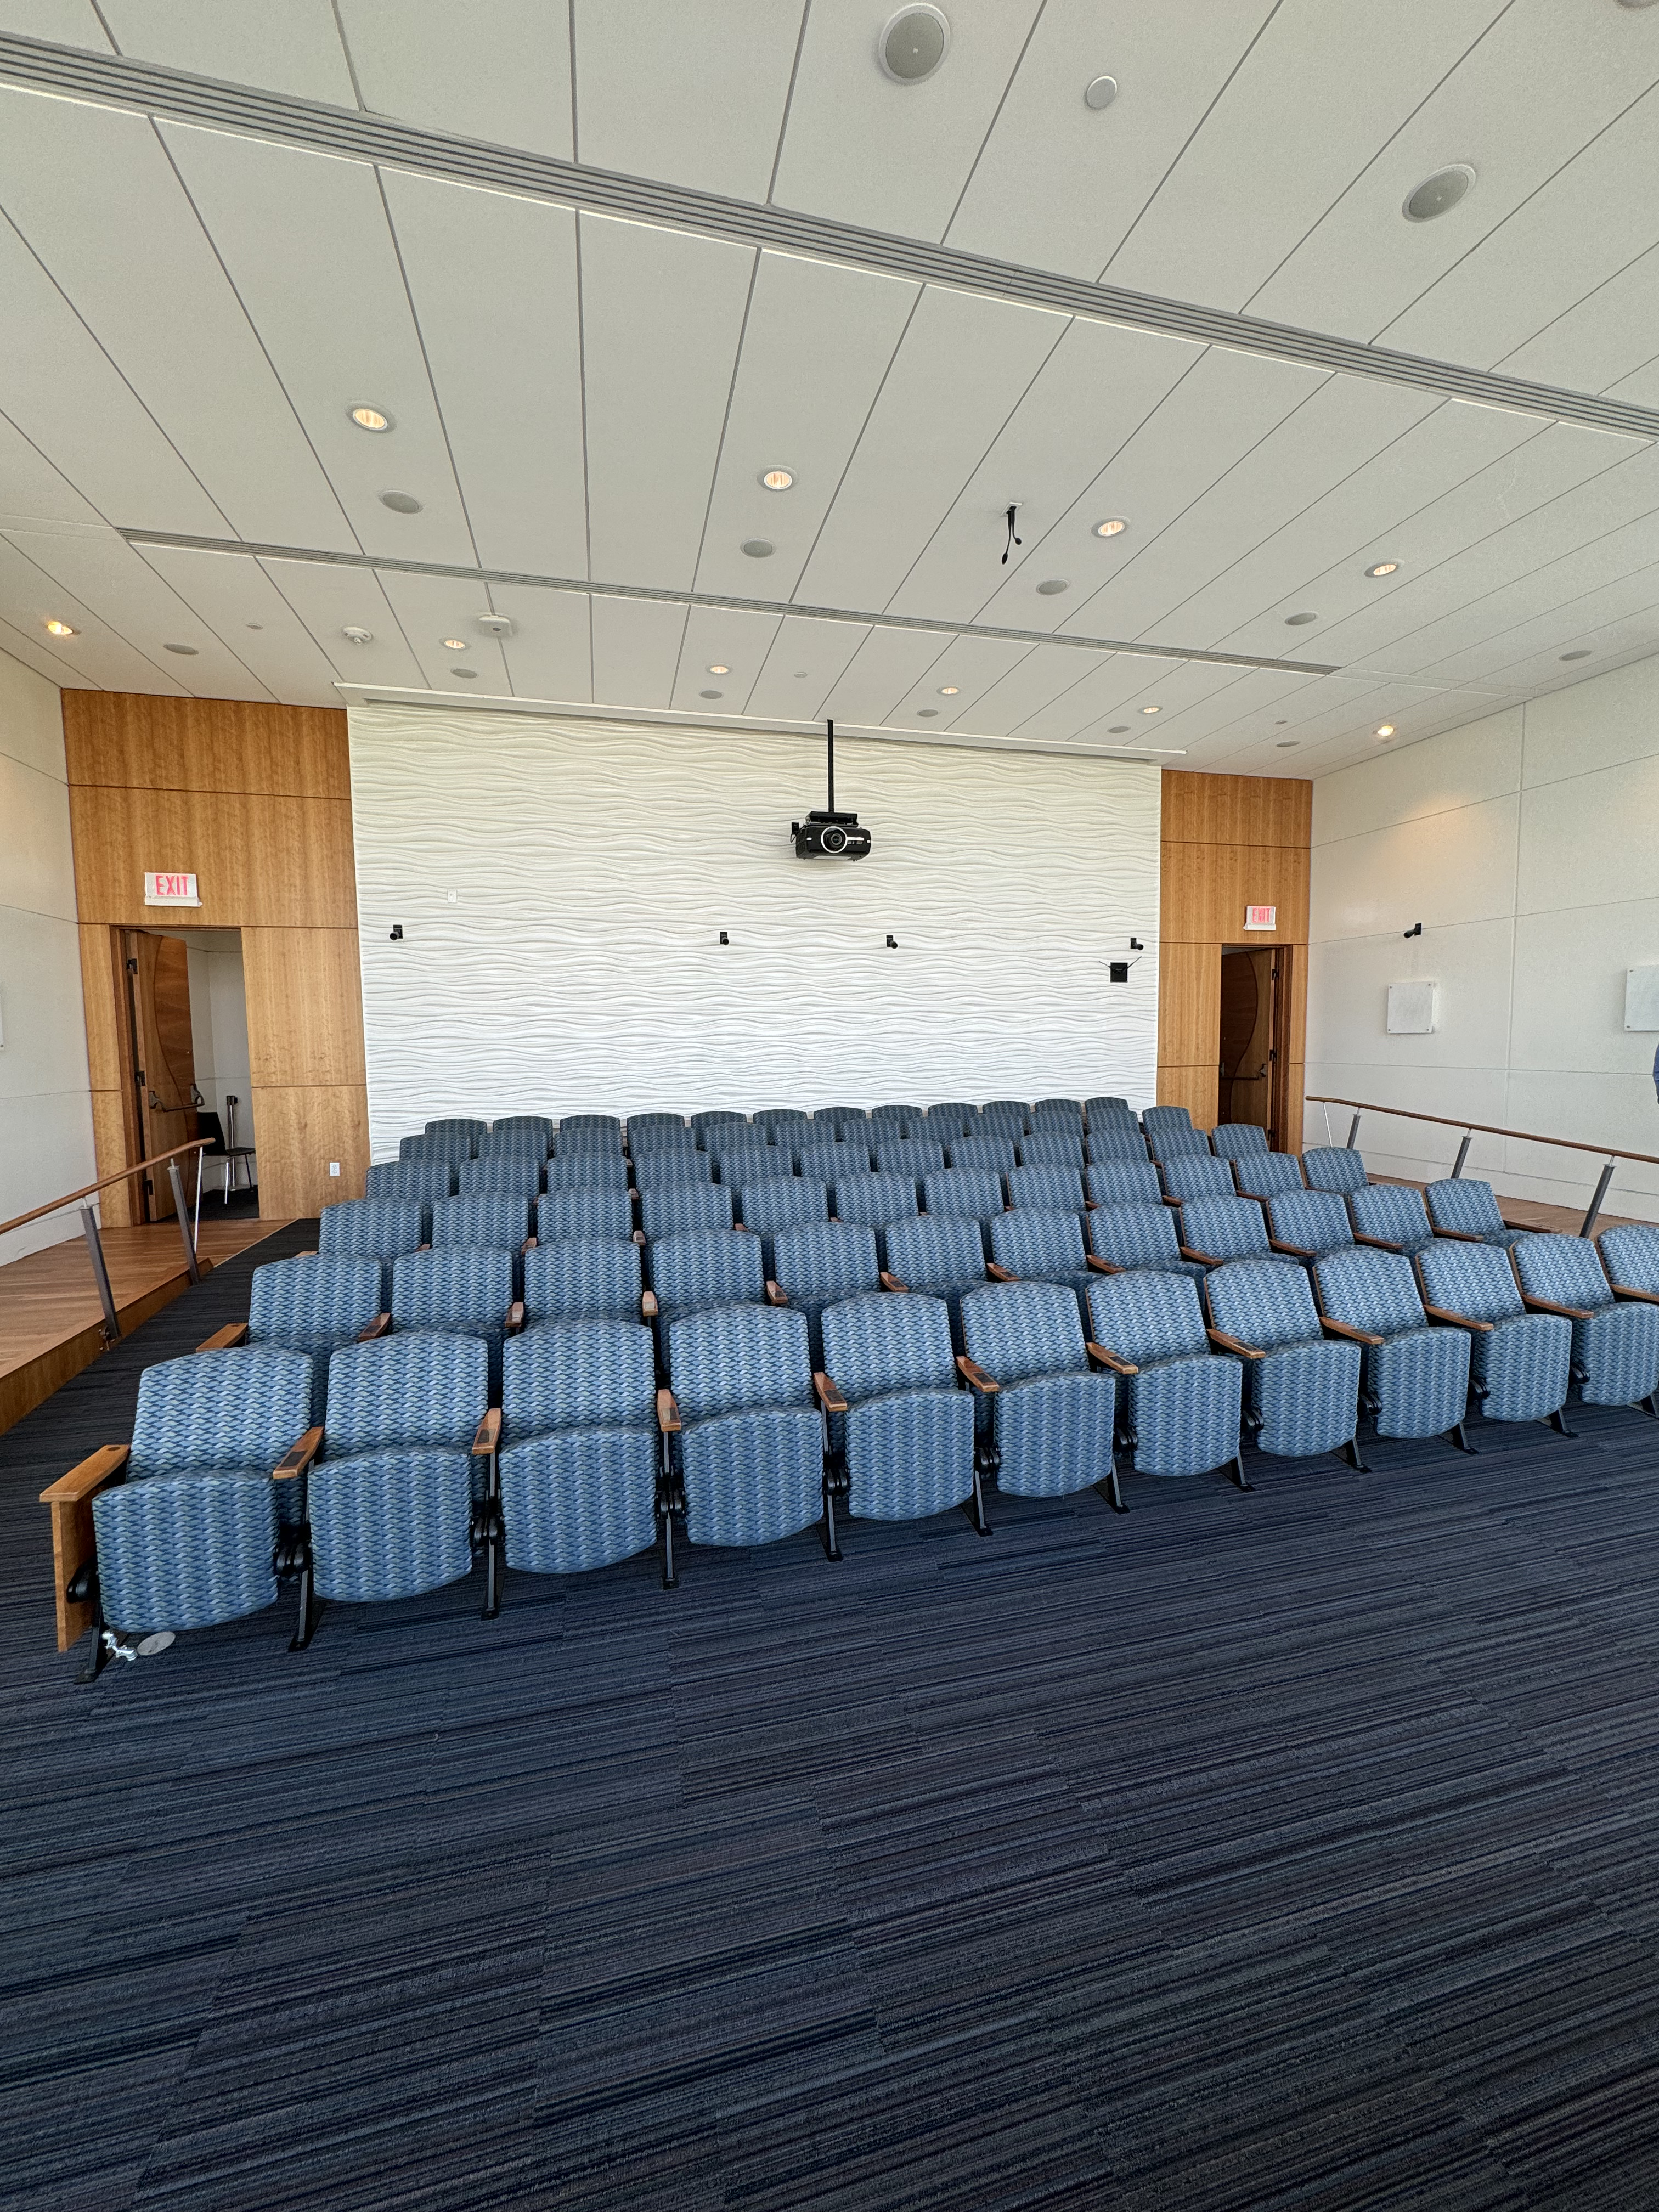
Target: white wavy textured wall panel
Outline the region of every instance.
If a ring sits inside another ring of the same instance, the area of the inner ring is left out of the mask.
[[[786,837],[788,822],[823,799],[823,750],[793,738],[379,704],[351,709],[350,748],[373,1156],[393,1156],[398,1138],[441,1114],[672,1110],[1116,1092],[1141,1103],[1155,1097],[1159,836],[1158,770],[1136,763],[846,741],[837,746],[838,798],[874,830],[874,852],[863,863],[798,862]],[[1125,986],[1109,982],[1103,955],[1134,933],[1148,948]]]

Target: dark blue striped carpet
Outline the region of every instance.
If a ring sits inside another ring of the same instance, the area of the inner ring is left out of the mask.
[[[1083,2206],[1133,2212],[1654,2206],[1659,2203],[1659,1860],[1654,1850],[1659,1431],[1638,1414],[1580,1413],[1581,1440],[1475,1426],[1482,1456],[1378,1444],[1371,1475],[1254,1462],[1257,1491],[1130,1479],[1133,1510],[1000,1500],[988,1541],[955,1516],[919,1528],[853,1527],[838,1568],[805,1538],[752,1556],[688,1554],[672,1596],[645,1559],[580,1582],[510,1582],[502,1618],[482,1623],[472,1587],[380,1611],[331,1608],[308,1656],[289,1656],[287,1607],[75,1688],[52,1644],[41,1483],[125,1425],[138,1370],[242,1310],[253,1261],[311,1240],[301,1227],[222,1270],[0,1442],[3,1510],[3,2206],[152,2212],[520,2206],[818,2212]]]

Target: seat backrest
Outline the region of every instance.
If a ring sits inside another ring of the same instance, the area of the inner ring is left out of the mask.
[[[1260,1259],[1234,1259],[1207,1273],[1203,1287],[1215,1328],[1247,1344],[1267,1352],[1290,1345],[1321,1340],[1320,1321],[1306,1270],[1294,1260],[1266,1256]]]
[[[914,1291],[864,1296],[829,1306],[822,1316],[824,1370],[849,1403],[906,1391],[954,1389],[956,1376],[948,1309],[942,1300]]]
[[[1267,1131],[1255,1124],[1220,1124],[1211,1132],[1212,1151],[1216,1157],[1227,1161],[1250,1153],[1266,1152],[1269,1149]]]
[[[843,1176],[869,1172],[872,1157],[863,1143],[814,1142],[801,1146],[794,1154],[796,1172],[804,1178],[831,1185]]]
[[[453,1117],[446,1119],[428,1120],[424,1126],[424,1133],[430,1135],[460,1134],[476,1138],[486,1133],[490,1125],[484,1120],[469,1117]]]
[[[1004,1138],[1012,1142],[1022,1138],[1030,1132],[1030,1115],[1026,1109],[1014,1103],[1001,1103],[987,1106],[981,1109],[977,1132],[982,1138]]]
[[[577,1154],[592,1153],[620,1156],[624,1149],[621,1127],[601,1127],[562,1124],[556,1134],[554,1150],[556,1154],[568,1157]]]
[[[635,1184],[639,1190],[709,1182],[713,1178],[714,1163],[708,1155],[693,1148],[636,1155],[632,1162]]]
[[[544,1187],[549,1192],[587,1188],[616,1190],[624,1193],[629,1188],[629,1164],[624,1159],[611,1154],[568,1154],[549,1160],[544,1174]]]
[[[754,1113],[751,1118],[754,1127],[773,1130],[784,1130],[793,1125],[810,1126],[811,1115],[800,1109],[779,1108],[762,1109]]]
[[[1061,1273],[1082,1275],[1087,1264],[1079,1217],[1075,1211],[1030,1209],[999,1214],[990,1224],[991,1254],[995,1263],[1018,1276]]]
[[[928,1215],[968,1217],[977,1222],[987,1221],[1005,1210],[1006,1201],[1001,1176],[992,1170],[952,1167],[925,1177],[923,1186],[924,1202]]]
[[[1024,1281],[1012,1285],[991,1284],[964,1294],[961,1311],[966,1354],[999,1383],[1013,1384],[1045,1375],[1085,1371],[1088,1365],[1080,1314],[1075,1292],[1061,1284]]]
[[[884,1238],[888,1270],[912,1290],[933,1291],[950,1285],[984,1279],[984,1246],[980,1223],[974,1218],[937,1214],[930,1209],[927,1214],[889,1226]]]
[[[1149,1133],[1155,1129],[1192,1127],[1189,1109],[1182,1105],[1164,1104],[1151,1106],[1144,1109],[1141,1117],[1142,1126]]]
[[[630,1237],[632,1226],[632,1205],[626,1190],[581,1188],[550,1192],[538,1201],[536,1214],[538,1243],[544,1244],[576,1238]]]
[[[1158,1169],[1145,1158],[1144,1154],[1138,1159],[1115,1159],[1095,1162],[1086,1170],[1085,1183],[1089,1196],[1099,1206],[1115,1206],[1132,1203],[1153,1204],[1161,1202],[1162,1191]]]
[[[717,1227],[671,1234],[651,1244],[647,1252],[651,1285],[665,1313],[714,1304],[758,1302],[766,1295],[761,1237],[747,1231]]]
[[[985,1170],[1005,1176],[1018,1164],[1015,1144],[1012,1137],[987,1134],[959,1139],[947,1148],[947,1164],[951,1168]]]
[[[1106,1119],[1117,1115],[1132,1113],[1127,1098],[1114,1096],[1102,1095],[1087,1098],[1084,1103],[1085,1114],[1089,1125],[1092,1127],[1097,1115]]]
[[[1382,1252],[1368,1248],[1355,1248],[1319,1258],[1313,1268],[1321,1308],[1331,1319],[1386,1336],[1427,1326],[1412,1261],[1403,1254]]]
[[[1256,1201],[1233,1196],[1195,1200],[1182,1206],[1180,1217],[1180,1242],[1194,1251],[1228,1261],[1255,1257],[1264,1261],[1270,1257],[1267,1231],[1261,1205]]]
[[[696,1133],[680,1121],[653,1121],[636,1125],[630,1122],[629,1128],[629,1150],[636,1163],[647,1156],[699,1152]]]
[[[1240,1194],[1264,1200],[1287,1192],[1299,1191],[1304,1188],[1298,1162],[1292,1156],[1271,1152],[1245,1155],[1233,1163],[1234,1181]]]
[[[579,1130],[603,1130],[620,1134],[623,1126],[619,1116],[605,1114],[580,1114],[562,1116],[556,1125],[561,1133]]]
[[[329,1256],[362,1256],[389,1260],[416,1250],[422,1242],[422,1207],[417,1203],[367,1198],[324,1206],[319,1213],[319,1250]]]
[[[1231,1198],[1236,1194],[1231,1165],[1227,1160],[1195,1154],[1172,1158],[1162,1164],[1162,1181],[1169,1194],[1182,1203],[1202,1199]]]
[[[489,1348],[479,1337],[418,1331],[341,1348],[331,1359],[327,1382],[325,1457],[335,1460],[354,1454],[400,1447],[426,1446],[465,1450],[488,1405]]]
[[[511,1251],[521,1246],[529,1236],[532,1209],[528,1199],[505,1194],[472,1194],[434,1201],[431,1210],[431,1243],[434,1249],[456,1246],[474,1246]]]
[[[475,1158],[479,1160],[528,1159],[538,1164],[544,1163],[550,1147],[544,1133],[536,1127],[516,1126],[495,1127],[477,1139]]]
[[[498,1133],[524,1130],[534,1133],[542,1139],[544,1152],[551,1151],[556,1126],[552,1117],[540,1115],[514,1115],[496,1119],[491,1125],[491,1133]]]
[[[1085,1148],[1080,1121],[1075,1130],[1045,1128],[1040,1122],[1034,1132],[1017,1141],[1018,1158],[1021,1165],[1042,1164],[1076,1168],[1080,1173],[1085,1163]]]
[[[1604,1270],[1612,1283],[1659,1294],[1659,1227],[1643,1224],[1621,1225],[1606,1231],[1595,1240]]]
[[[1276,1239],[1319,1254],[1337,1251],[1353,1244],[1352,1229],[1343,1198],[1333,1192],[1301,1190],[1281,1193],[1266,1201],[1272,1236]]]
[[[691,1115],[690,1125],[695,1132],[706,1133],[724,1127],[746,1124],[747,1117],[729,1109],[702,1110]]]
[[[683,1421],[695,1422],[763,1407],[804,1406],[814,1403],[807,1319],[804,1313],[771,1307],[731,1305],[673,1321],[667,1332],[670,1381]]]
[[[834,1137],[863,1145],[872,1141],[870,1134],[871,1126],[867,1114],[861,1108],[836,1107],[818,1109],[813,1117],[814,1129],[823,1129],[826,1139]]]
[[[270,1472],[310,1425],[312,1361],[301,1352],[273,1346],[249,1346],[230,1351],[193,1354],[146,1368],[141,1374],[128,1470],[131,1477],[223,1472]]]
[[[775,1240],[775,1270],[777,1281],[787,1295],[809,1302],[846,1297],[880,1287],[875,1228],[863,1224],[834,1220],[781,1231]]]
[[[1147,1149],[1152,1158],[1161,1162],[1185,1156],[1211,1156],[1206,1133],[1179,1124],[1160,1124],[1148,1128],[1146,1134]]]
[[[664,1111],[650,1111],[624,1117],[624,1127],[631,1136],[636,1129],[656,1128],[684,1130],[688,1126],[683,1115]]]
[[[912,1176],[880,1172],[842,1177],[833,1187],[832,1205],[835,1216],[843,1223],[860,1224],[873,1229],[916,1215],[918,1210],[916,1184]]]
[[[877,1170],[904,1175],[919,1182],[927,1173],[944,1170],[945,1149],[941,1144],[916,1137],[900,1139],[878,1141],[876,1149]]]
[[[1614,1297],[1594,1243],[1575,1236],[1535,1233],[1521,1236],[1510,1248],[1516,1272],[1526,1294],[1578,1309],[1597,1310],[1613,1304]]]
[[[1022,1116],[1029,1127],[1031,1109],[1030,1102],[1007,1098],[998,1098],[985,1102],[981,1109],[981,1115],[994,1114]]]
[[[524,1302],[528,1322],[585,1320],[638,1320],[642,1285],[641,1249],[630,1237],[570,1239],[538,1246],[524,1256]]]
[[[1101,1208],[1088,1216],[1090,1249],[1100,1258],[1118,1267],[1133,1269],[1180,1264],[1179,1240],[1173,1211],[1161,1203],[1117,1206]]]
[[[1407,1185],[1367,1184],[1347,1194],[1346,1205],[1355,1233],[1393,1243],[1416,1244],[1431,1237],[1431,1230],[1420,1191]]]
[[[870,1110],[869,1120],[878,1124],[905,1123],[923,1118],[923,1109],[913,1104],[890,1103],[876,1106]]]
[[[1492,1322],[1522,1316],[1526,1310],[1507,1250],[1497,1246],[1449,1239],[1434,1239],[1416,1255],[1419,1277],[1425,1302]]]
[[[1081,1213],[1085,1208],[1085,1195],[1080,1164],[1074,1165],[1025,1164],[1016,1167],[1008,1173],[1006,1182],[1010,1206],[1017,1209],[1067,1210]]]
[[[716,1156],[718,1177],[720,1182],[736,1188],[747,1182],[757,1182],[788,1171],[792,1153],[775,1147],[750,1144],[723,1149]]]
[[[317,1344],[345,1342],[372,1324],[379,1312],[382,1285],[381,1263],[376,1257],[330,1256],[319,1254],[269,1263],[254,1268],[250,1293],[249,1334],[255,1344],[272,1340]]]
[[[829,1187],[825,1182],[793,1175],[777,1175],[768,1180],[743,1187],[738,1194],[738,1213],[745,1227],[763,1237],[772,1236],[779,1230],[829,1218]]]
[[[1091,1123],[1085,1149],[1091,1163],[1120,1160],[1133,1163],[1146,1162],[1149,1158],[1147,1142],[1135,1125],[1126,1117],[1121,1122]]]
[[[543,1165],[538,1158],[525,1153],[508,1156],[483,1157],[461,1164],[457,1172],[459,1195],[513,1195],[528,1200],[539,1195]]]
[[[465,1133],[449,1132],[405,1136],[399,1141],[399,1158],[442,1160],[456,1164],[474,1156],[476,1139]]]
[[[1032,1109],[1033,1127],[1053,1126],[1075,1126],[1080,1133],[1085,1119],[1085,1108],[1083,1103],[1074,1098],[1051,1097],[1035,1100]]]
[[[429,1204],[434,1199],[453,1195],[457,1188],[458,1169],[447,1161],[411,1159],[375,1164],[368,1169],[365,1188],[367,1198]]]
[[[734,1224],[735,1188],[728,1184],[677,1183],[640,1191],[641,1224],[647,1240],[655,1240],[690,1231],[729,1231]]]
[[[1492,1187],[1487,1182],[1472,1178],[1449,1178],[1428,1184],[1424,1193],[1425,1206],[1432,1225],[1437,1230],[1449,1229],[1483,1235],[1504,1229]]]
[[[1365,1188],[1368,1180],[1361,1154],[1346,1147],[1327,1146],[1312,1148],[1301,1154],[1301,1166],[1309,1188],[1348,1194]]]
[[[502,1359],[501,1443],[506,1446],[534,1436],[584,1428],[647,1428],[654,1426],[655,1364],[652,1331],[636,1320],[590,1318],[554,1321],[506,1341]]]
[[[1204,1315],[1195,1284],[1191,1277],[1161,1272],[1133,1271],[1091,1283],[1088,1299],[1093,1340],[1138,1365],[1175,1358],[1208,1352]]]
[[[459,1245],[404,1255],[393,1261],[391,1305],[394,1330],[452,1330],[464,1334],[501,1331],[513,1296],[514,1255],[510,1249]]]
[[[947,1101],[929,1104],[926,1115],[929,1136],[947,1144],[951,1135],[962,1136],[971,1133],[978,1121],[977,1109],[966,1102]]]

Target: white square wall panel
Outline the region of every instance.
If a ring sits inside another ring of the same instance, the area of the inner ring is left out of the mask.
[[[1386,1029],[1390,1035],[1427,1035],[1435,1030],[1437,1013],[1437,988],[1433,981],[1415,981],[1389,985],[1388,991]]]
[[[1644,965],[1626,969],[1624,1028],[1628,1031],[1659,1031],[1659,965]]]

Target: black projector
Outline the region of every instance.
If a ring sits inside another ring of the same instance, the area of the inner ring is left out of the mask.
[[[804,822],[792,823],[791,829],[796,857],[839,857],[851,860],[868,856],[872,844],[872,832],[860,826],[856,814],[813,810]]]

